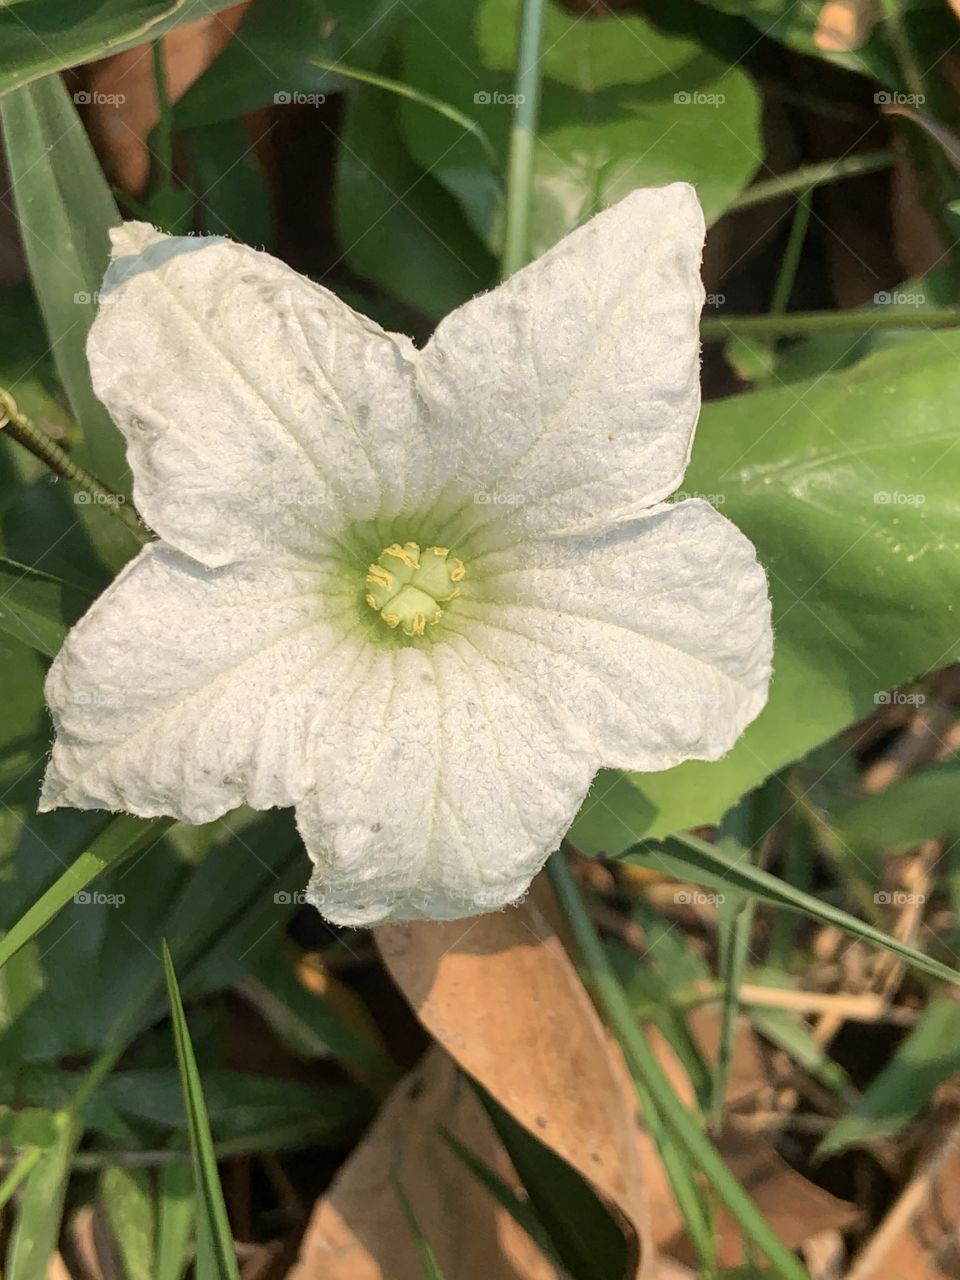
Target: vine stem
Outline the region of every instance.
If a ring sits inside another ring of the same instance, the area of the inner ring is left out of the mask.
[[[911,312],[893,306],[887,311],[872,309],[858,309],[843,311],[794,312],[781,315],[733,315],[726,317],[705,317],[701,323],[701,332],[704,338],[722,338],[736,335],[770,337],[803,335],[816,332],[868,332],[875,328],[892,329],[940,329],[960,326],[960,306],[920,307]]]
[[[515,95],[513,119],[510,138],[506,185],[505,231],[501,265],[501,278],[505,279],[527,263],[530,253],[530,236],[529,232],[536,136],[539,116],[540,92],[540,55],[546,0],[523,0],[520,23],[518,52],[515,77]]]
[[[147,532],[137,516],[125,499],[75,462],[65,450],[21,411],[11,393],[0,386],[0,429],[40,460],[56,474],[70,482],[93,503],[103,506],[141,539],[145,537]]]

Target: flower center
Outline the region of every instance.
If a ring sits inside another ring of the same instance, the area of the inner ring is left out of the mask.
[[[407,636],[424,636],[427,627],[438,623],[444,614],[440,604],[450,601],[460,593],[459,582],[466,576],[466,566],[445,547],[432,546],[423,551],[416,542],[394,543],[381,552],[376,562],[369,565],[365,580],[368,589],[366,603],[378,613],[385,624],[392,629],[400,627]]]

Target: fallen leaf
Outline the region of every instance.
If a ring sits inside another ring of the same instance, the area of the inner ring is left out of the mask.
[[[447,1280],[554,1280],[556,1272],[532,1241],[492,1197],[441,1135],[445,1128],[484,1163],[515,1186],[517,1181],[492,1125],[472,1086],[439,1047],[432,1047],[416,1069],[397,1086],[362,1142],[343,1165],[327,1195],[317,1204],[303,1238],[298,1260],[286,1280],[423,1280],[423,1265],[395,1186],[398,1180]]]
[[[631,1276],[643,1258],[644,1274],[652,1274],[654,1253],[645,1165],[653,1149],[639,1125],[635,1095],[619,1050],[609,1038],[570,959],[533,895],[517,907],[469,920],[390,925],[374,931],[386,967],[430,1035],[522,1125],[583,1176],[617,1216],[634,1248]]]
[[[957,1242],[956,1225],[960,1215],[960,1121],[954,1120],[931,1156],[924,1161],[854,1262],[846,1280],[953,1280],[960,1272],[960,1249]]]

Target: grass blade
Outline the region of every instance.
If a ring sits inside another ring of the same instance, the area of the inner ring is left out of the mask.
[[[675,835],[662,842],[644,842],[624,855],[624,861],[654,867],[678,878],[721,890],[738,890],[751,894],[772,905],[803,914],[822,923],[834,926],[855,937],[878,946],[898,956],[914,967],[951,984],[960,983],[960,971],[929,957],[877,928],[822,900],[798,889],[770,873],[743,861],[736,863],[727,862],[718,849],[697,837],[684,832]]]
[[[39,933],[75,895],[83,891],[103,871],[156,842],[172,823],[173,819],[144,820],[127,815],[118,815],[97,835],[91,844],[41,896],[0,940],[0,968]]]
[[[424,1280],[444,1280],[444,1276],[432,1247],[423,1233],[412,1205],[398,1177],[393,1173],[392,1179],[402,1210],[411,1230],[421,1261]]]
[[[69,628],[92,603],[92,596],[81,589],[43,572],[0,556],[0,630],[48,657],[53,657],[59,649]]]
[[[86,337],[96,312],[98,291],[109,259],[108,229],[122,220],[69,93],[57,74],[24,86],[0,99],[0,113],[13,193],[30,273],[59,377],[84,438],[74,451],[78,461],[101,481],[129,497],[129,485],[123,438],[92,391],[85,351]]]
[[[187,1118],[196,1192],[200,1203],[199,1221],[202,1246],[200,1254],[213,1259],[214,1274],[222,1280],[240,1280],[233,1240],[217,1169],[216,1158],[198,1070],[170,952],[164,939],[163,946],[163,962],[169,998],[177,1058]]]

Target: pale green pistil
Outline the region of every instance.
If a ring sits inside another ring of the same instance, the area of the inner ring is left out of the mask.
[[[462,561],[451,555],[448,548],[433,546],[422,552],[418,543],[408,542],[402,545],[395,543],[385,549],[368,569],[365,581],[368,589],[367,604],[378,613],[388,628],[400,628],[408,636],[424,636],[427,627],[438,623],[444,614],[441,605],[453,599],[460,593],[458,583],[465,577],[466,569]]]

